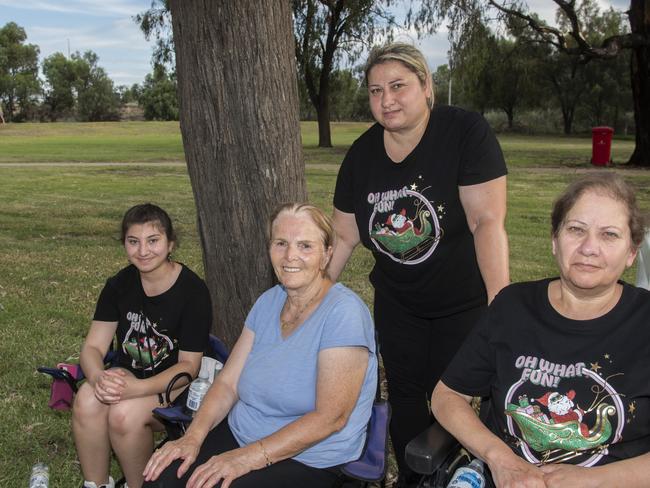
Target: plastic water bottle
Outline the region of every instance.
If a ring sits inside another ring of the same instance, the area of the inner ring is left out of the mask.
[[[214,374],[213,379],[216,378],[223,368],[224,364],[219,361],[217,361],[219,360],[215,361],[214,371],[213,376]]]
[[[482,461],[478,459],[474,459],[469,465],[458,468],[455,472],[451,480],[447,486],[447,488],[482,488],[485,486],[484,465]]]
[[[187,399],[186,406],[191,415],[194,415],[198,410],[204,397],[210,387],[210,383],[208,379],[209,373],[202,368],[197,379],[194,380],[190,385]]]
[[[48,488],[49,484],[49,470],[48,466],[43,463],[39,462],[33,466],[30,478],[29,488]]]

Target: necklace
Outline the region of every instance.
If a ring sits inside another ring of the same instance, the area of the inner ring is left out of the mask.
[[[300,308],[298,312],[291,320],[287,320],[281,321],[281,330],[286,330],[297,323],[303,314],[311,304],[313,304],[318,296],[319,296],[321,292],[321,288],[319,288],[317,292],[310,299],[305,305]]]

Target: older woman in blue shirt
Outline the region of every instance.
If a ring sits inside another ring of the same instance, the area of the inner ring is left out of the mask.
[[[331,221],[322,211],[308,204],[288,204],[280,207],[271,217],[269,251],[272,264],[280,284],[267,291],[257,300],[247,318],[242,332],[222,373],[217,377],[188,431],[182,439],[167,444],[153,455],[145,470],[145,486],[184,486],[198,488],[217,485],[226,488],[298,486],[330,487],[338,475],[336,467],[359,457],[363,448],[377,382],[377,363],[372,320],[367,308],[360,298],[341,284],[335,284],[327,274],[334,238]]]

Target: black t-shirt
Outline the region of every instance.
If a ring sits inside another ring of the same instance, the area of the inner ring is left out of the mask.
[[[405,160],[397,165],[387,156],[383,140],[383,127],[377,123],[356,140],[348,152],[339,171],[333,205],[340,211],[354,213],[363,245],[372,251],[376,262],[369,278],[379,293],[399,303],[423,317],[444,316],[486,303],[486,291],[477,263],[473,240],[459,196],[458,187],[483,183],[504,175],[507,171],[500,147],[488,124],[479,114],[452,107],[439,107],[432,110],[429,122],[421,141]]]
[[[149,297],[145,295],[137,268],[130,264],[107,281],[99,297],[93,319],[98,321],[118,322],[117,333],[118,364],[140,377],[148,377],[158,373],[177,363],[179,350],[194,352],[202,352],[206,349],[212,320],[211,304],[208,290],[203,280],[184,265],[176,281],[169,290],[157,296]],[[154,366],[152,373],[152,359]]]
[[[650,451],[650,292],[625,284],[618,304],[607,314],[592,320],[571,320],[559,314],[551,305],[548,298],[549,279],[512,285],[502,290],[491,304],[486,315],[465,342],[442,377],[442,381],[452,389],[466,395],[490,397],[490,408],[486,425],[504,440],[523,439],[513,451],[533,463],[540,462],[544,457],[587,466],[607,463],[636,456]],[[570,453],[576,450],[581,453],[575,457]]]

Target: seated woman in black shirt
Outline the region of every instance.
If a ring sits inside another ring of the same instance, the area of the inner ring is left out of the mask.
[[[585,177],[573,183],[555,203],[552,215],[552,250],[559,268],[559,277],[508,286],[492,302],[487,315],[464,344],[436,387],[432,397],[432,411],[440,423],[472,453],[487,462],[497,487],[536,487],[647,486],[650,478],[650,299],[650,293],[619,280],[625,269],[632,265],[643,237],[643,224],[633,191],[620,177],[612,174],[599,174]],[[472,396],[490,397],[489,414],[484,427],[468,404]]]
[[[175,375],[187,371],[193,378],[198,373],[203,352],[207,345],[212,318],[209,294],[204,281],[186,267],[170,258],[176,239],[171,220],[165,211],[152,204],[136,205],[127,211],[122,221],[121,238],[130,265],[108,279],[99,297],[91,326],[81,351],[80,361],[87,380],[80,388],[73,406],[73,433],[86,488],[113,487],[114,483],[109,474],[111,447],[116,454],[130,488],[140,488],[143,478],[142,472],[153,450],[153,431],[164,429],[150,412],[161,403],[161,394]],[[103,359],[116,335],[117,341],[118,365],[104,370]]]

